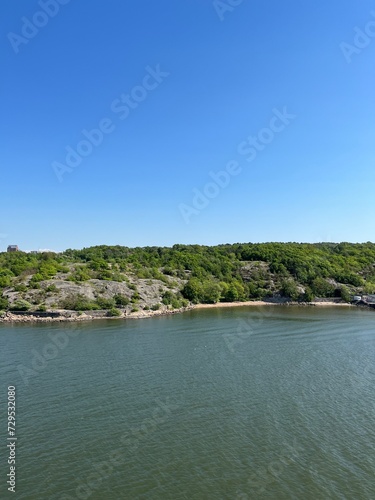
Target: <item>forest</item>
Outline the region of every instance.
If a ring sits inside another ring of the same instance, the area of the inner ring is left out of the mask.
[[[190,303],[206,303],[260,300],[280,296],[292,301],[309,302],[317,298],[340,297],[349,303],[353,294],[373,294],[375,290],[375,244],[369,242],[360,244],[346,243],[243,243],[210,246],[177,244],[172,247],[144,247],[130,248],[122,246],[97,246],[77,250],[69,249],[61,253],[48,252],[33,254],[22,252],[0,253],[0,310],[17,309],[29,309],[36,306],[43,307],[45,295],[58,293],[61,282],[66,281],[78,284],[102,281],[128,284],[133,294],[116,301],[112,296],[107,305],[112,308],[120,306],[133,298],[133,304],[137,302],[137,283],[160,283],[170,289],[160,294],[160,302],[177,308]],[[78,309],[93,308],[93,301],[89,304],[70,297],[70,303],[55,303],[55,307]],[[39,303],[27,303],[28,291],[41,289]]]

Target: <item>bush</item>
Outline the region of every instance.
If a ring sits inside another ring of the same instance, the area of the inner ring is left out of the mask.
[[[7,298],[5,297],[0,297],[0,310],[4,310],[8,309],[9,305],[9,302]]]
[[[200,279],[194,277],[189,280],[184,287],[181,292],[184,298],[188,299],[194,303],[215,303],[219,301],[221,294],[222,289],[219,283],[211,279],[201,281]]]
[[[17,300],[8,308],[12,311],[27,311],[31,308],[31,304],[28,301],[21,299]]]
[[[319,278],[314,279],[312,283],[311,287],[313,291],[317,297],[331,297],[334,295],[335,287],[329,283],[329,282],[322,278],[317,277]]]
[[[160,309],[161,305],[161,304],[158,303],[153,305],[152,304],[151,309],[152,311],[156,311]]]
[[[56,285],[53,284],[46,287],[45,291],[48,292],[56,292],[58,291],[58,287],[57,289]]]
[[[299,298],[299,294],[297,286],[295,282],[291,279],[287,279],[282,281],[280,292],[284,297],[289,298],[293,301],[297,300]]]
[[[121,311],[119,309],[112,307],[114,308],[109,309],[107,313],[107,316],[112,317],[117,317],[121,315]]]
[[[303,296],[302,300],[306,302],[312,302],[314,299],[315,298],[313,293],[311,289],[312,288],[306,287],[305,292]]]
[[[116,306],[127,306],[130,302],[129,298],[125,296],[120,294],[116,294],[115,296],[114,294],[114,298]]]
[[[37,273],[33,275],[30,281],[30,283],[38,283],[44,280],[45,279],[43,275],[41,273]]]
[[[9,286],[11,282],[11,278],[8,276],[0,276],[0,286],[1,288]]]
[[[29,289],[28,288],[25,284],[19,284],[14,287],[14,291],[19,292],[25,292]]]
[[[139,308],[137,307],[133,307],[131,310],[131,312],[138,312],[139,310]]]
[[[115,300],[113,299],[106,299],[102,297],[98,297],[96,302],[99,308],[102,309],[107,309],[109,310],[115,307]]]
[[[81,267],[76,269],[74,273],[73,273],[67,278],[69,281],[80,282],[86,281],[92,278],[91,277],[89,270],[86,268],[81,268]]]
[[[346,302],[351,302],[351,295],[349,289],[344,285],[343,285],[340,290],[341,294],[341,298]]]
[[[30,280],[29,285],[30,288],[33,289],[39,289],[41,288],[40,283],[32,280]]]
[[[163,294],[162,299],[162,303],[166,305],[170,305],[175,298],[175,294],[174,296],[173,292],[167,291]]]
[[[182,305],[180,301],[176,298],[173,298],[171,302],[171,304],[170,304],[173,309],[178,309],[182,307]]]
[[[100,309],[99,305],[94,301],[88,299],[80,294],[76,295],[72,295],[62,300],[60,304],[63,309],[70,310],[80,311],[87,310],[96,310]]]

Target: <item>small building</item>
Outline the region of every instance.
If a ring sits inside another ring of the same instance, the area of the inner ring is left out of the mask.
[[[353,297],[353,301],[356,302],[358,302],[362,300],[362,297],[358,295],[354,295]]]
[[[7,252],[15,252],[19,251],[19,249],[17,245],[9,245],[7,248]]]

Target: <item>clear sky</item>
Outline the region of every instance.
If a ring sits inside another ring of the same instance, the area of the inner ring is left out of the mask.
[[[232,242],[285,241],[375,241],[375,96],[375,0],[333,0],[326,2],[291,0],[157,0],[59,0],[3,0],[1,20],[1,153],[0,250],[13,243],[26,250],[44,248],[59,250],[102,244],[137,246],[183,243],[213,244]]]

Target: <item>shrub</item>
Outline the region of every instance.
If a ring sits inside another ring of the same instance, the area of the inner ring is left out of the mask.
[[[14,291],[19,292],[25,292],[29,289],[28,288],[25,284],[19,284],[14,287]]]
[[[182,307],[182,305],[180,301],[176,298],[173,298],[171,302],[171,305],[173,309],[178,309]]]
[[[37,273],[35,274],[34,274],[30,281],[30,283],[38,283],[44,280],[45,279],[43,275],[41,273]]]
[[[79,268],[67,278],[69,281],[80,282],[86,281],[92,278],[91,277],[89,270],[86,268]]]
[[[4,310],[8,309],[9,305],[9,302],[7,298],[5,297],[0,297],[0,310]]]
[[[60,304],[63,309],[70,310],[80,311],[85,310],[96,310],[100,308],[98,304],[94,301],[88,299],[80,294],[76,295],[72,295],[62,300]]]
[[[46,287],[45,291],[48,292],[56,292],[58,291],[58,287],[57,289],[56,285],[52,284],[53,285],[48,285],[50,286]]]
[[[319,278],[314,279],[312,283],[311,287],[313,291],[317,297],[331,297],[334,295],[335,287],[323,278]]]
[[[0,276],[0,287],[6,287],[10,285],[11,281],[10,277],[8,276]]]
[[[156,311],[160,309],[161,305],[161,304],[158,303],[153,305],[152,304],[151,309],[152,311]]]
[[[131,310],[131,312],[138,312],[139,310],[139,308],[137,307],[133,307]]]
[[[10,310],[15,311],[27,311],[31,308],[31,304],[28,301],[21,299],[17,300],[9,307]]]
[[[110,309],[114,308],[115,304],[115,300],[113,299],[107,299],[102,297],[98,297],[96,302],[100,309],[106,309],[110,310]]]
[[[114,294],[114,298],[116,306],[127,306],[130,302],[129,298],[123,295],[119,294],[115,295]]]
[[[299,296],[299,294],[296,283],[292,279],[282,280],[280,292],[283,296],[292,300],[297,300]]]
[[[32,280],[30,280],[29,285],[31,289],[40,289],[41,287],[39,282],[36,282]]]
[[[107,313],[107,316],[112,317],[117,317],[121,315],[121,311],[119,309],[112,307],[114,308],[109,309]]]
[[[341,294],[341,298],[346,302],[351,302],[351,295],[349,289],[344,285],[343,285],[340,290]]]
[[[173,293],[169,291],[167,291],[163,294],[162,299],[162,303],[166,305],[168,305],[172,303],[172,301],[175,297]]]
[[[312,288],[306,287],[305,290],[305,292],[302,299],[305,302],[312,302],[314,299],[315,298],[313,293],[311,289]]]

